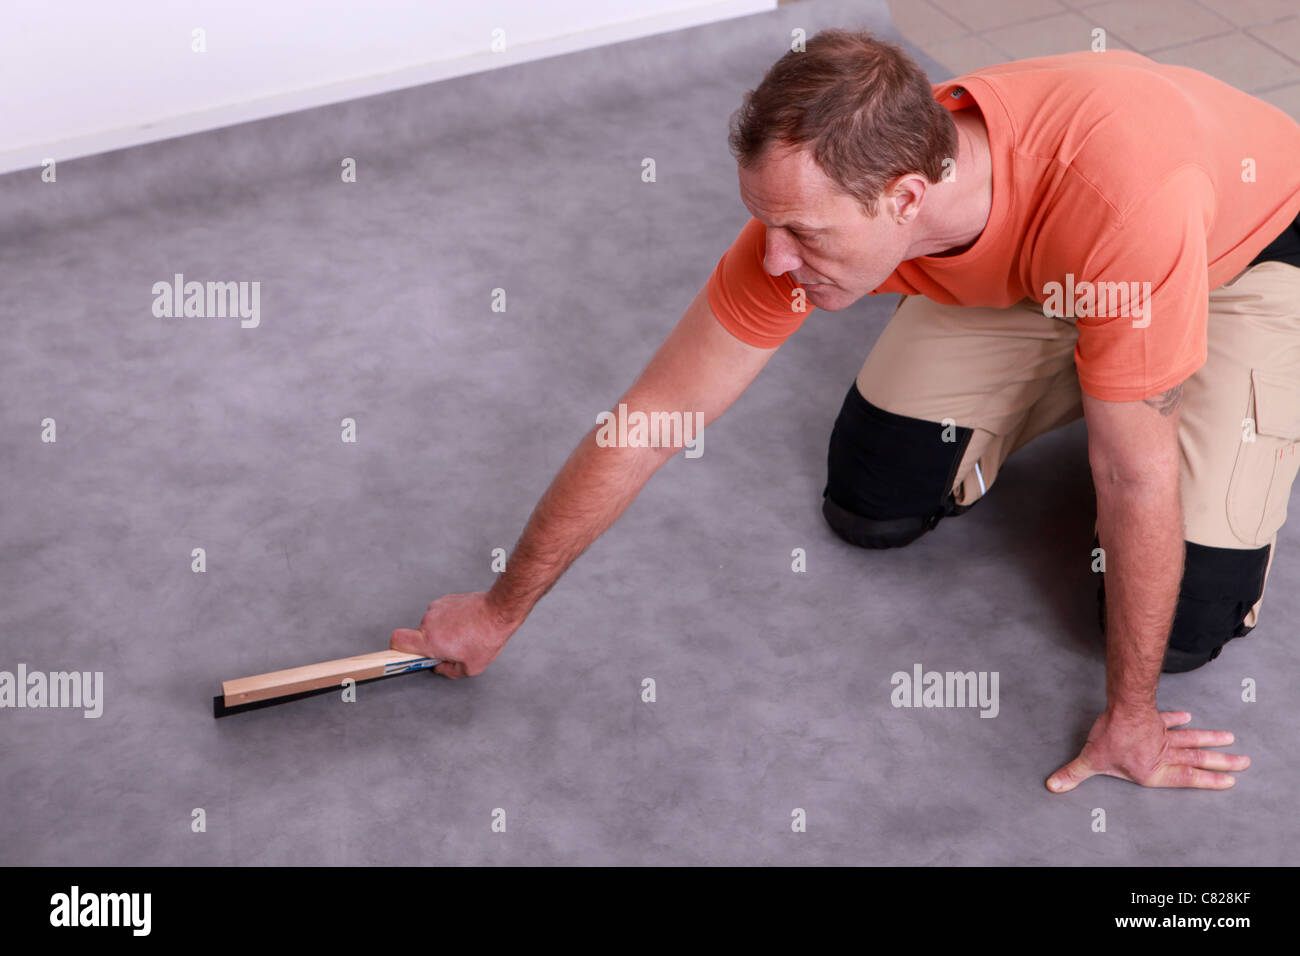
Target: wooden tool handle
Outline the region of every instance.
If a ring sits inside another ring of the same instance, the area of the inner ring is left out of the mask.
[[[346,678],[360,681],[430,668],[441,662],[437,659],[394,650],[384,650],[360,655],[225,681],[222,686],[226,706],[235,706],[318,689],[341,685]]]

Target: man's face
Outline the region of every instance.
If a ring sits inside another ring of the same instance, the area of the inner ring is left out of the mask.
[[[751,169],[739,168],[740,197],[753,216],[767,227],[764,267],[774,277],[787,273],[806,290],[810,304],[828,311],[842,310],[879,286],[898,266],[906,247],[905,230],[895,221],[891,203],[884,197],[878,202],[876,218],[870,218],[857,200],[845,193],[824,174],[807,152],[774,145]]]

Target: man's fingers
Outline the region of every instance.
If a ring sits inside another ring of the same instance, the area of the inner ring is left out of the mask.
[[[1084,780],[1098,773],[1089,767],[1081,755],[1074,760],[1059,769],[1048,778],[1046,785],[1049,790],[1056,793],[1063,793],[1073,789]]]
[[[1235,786],[1235,778],[1228,773],[1216,772],[1180,763],[1167,763],[1157,771],[1152,780],[1143,782],[1146,786],[1225,790]],[[1209,756],[1222,757],[1231,755],[1211,754]]]
[[[1191,718],[1191,713],[1183,711],[1168,711],[1159,713],[1164,723],[1166,728],[1172,728],[1190,722]]]
[[[1191,729],[1185,730],[1171,730],[1166,732],[1172,747],[1183,748],[1196,748],[1226,746],[1232,744],[1236,739],[1230,731]]]
[[[1190,748],[1174,748],[1167,754],[1167,759],[1176,764],[1191,766],[1213,771],[1241,771],[1249,768],[1250,760],[1249,756]]]
[[[390,643],[392,649],[410,653],[417,653],[425,656],[436,657],[441,655],[433,649],[429,636],[422,629],[398,628],[393,631]],[[433,668],[434,673],[447,678],[454,679],[468,676],[463,663],[450,660],[443,660]]]

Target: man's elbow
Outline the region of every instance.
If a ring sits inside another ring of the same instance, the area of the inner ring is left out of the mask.
[[[1108,452],[1095,446],[1089,448],[1089,463],[1095,485],[1138,490],[1149,488],[1153,490],[1177,486],[1180,476],[1180,453],[1176,444],[1171,448],[1157,448],[1125,449],[1122,453]]]
[[[1124,522],[1133,522],[1146,525],[1152,520],[1164,525],[1178,524],[1181,537],[1181,507],[1179,469],[1176,459],[1171,468],[1168,462],[1153,463],[1139,467],[1105,464],[1094,468],[1094,480],[1099,518],[1109,515]]]

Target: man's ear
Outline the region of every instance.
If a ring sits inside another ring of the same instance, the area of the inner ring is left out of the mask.
[[[899,224],[904,224],[915,219],[919,213],[928,185],[923,176],[912,173],[900,177],[888,186],[884,192],[879,206],[881,214]]]

